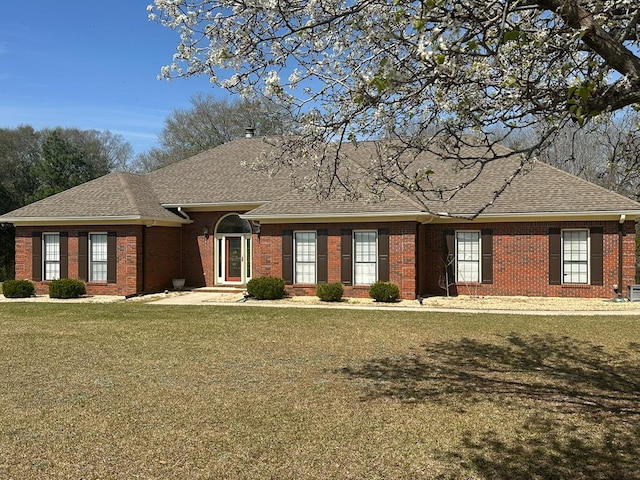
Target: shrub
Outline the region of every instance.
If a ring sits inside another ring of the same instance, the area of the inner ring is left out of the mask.
[[[2,283],[2,288],[4,296],[8,298],[27,298],[35,294],[35,287],[34,283],[28,280],[7,280]]]
[[[321,301],[330,302],[337,302],[341,301],[344,293],[344,289],[342,284],[338,282],[332,283],[320,283],[316,285],[316,294]]]
[[[86,293],[85,285],[83,281],[75,279],[71,279],[65,278],[66,279],[53,280],[49,286],[49,294],[50,298],[66,299],[71,298],[77,298]]]
[[[261,300],[269,300],[280,299],[285,296],[285,283],[282,278],[266,276],[252,279],[247,283],[247,294],[251,297]]]
[[[390,303],[398,300],[400,295],[399,289],[397,285],[390,282],[386,282],[378,281],[371,285],[369,292],[370,297],[374,299],[378,302],[386,302]]]

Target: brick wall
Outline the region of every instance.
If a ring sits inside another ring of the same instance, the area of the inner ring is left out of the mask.
[[[451,293],[475,295],[514,295],[605,298],[614,296],[613,286],[618,283],[618,222],[536,222],[534,223],[508,223],[425,225],[421,227],[420,236],[424,249],[420,259],[419,270],[420,293],[444,295],[445,291],[442,287],[444,272],[444,230],[470,230],[491,229],[493,234],[493,284],[457,284],[451,287]],[[548,233],[550,227],[565,228],[580,228],[603,227],[603,263],[604,285],[549,285],[549,244]],[[626,294],[626,286],[635,283],[635,231],[633,222],[626,222],[624,226],[623,247],[623,294]]]
[[[411,222],[380,223],[359,223],[262,225],[259,234],[253,234],[252,267],[253,278],[268,275],[282,277],[282,230],[327,230],[328,264],[328,282],[341,281],[341,230],[389,229],[389,249],[390,281],[399,285],[402,298],[413,299],[417,293],[442,295],[446,292],[440,285],[444,271],[444,231],[448,229],[491,229],[493,236],[493,284],[459,284],[452,287],[452,294],[493,295],[565,296],[606,298],[613,296],[613,286],[618,283],[618,222],[551,222],[421,225]],[[190,215],[194,222],[181,228],[147,227],[138,225],[106,226],[17,227],[16,232],[16,279],[32,279],[32,235],[34,231],[68,231],[68,277],[78,279],[78,232],[98,232],[115,231],[117,235],[117,284],[89,282],[87,288],[88,294],[129,295],[145,291],[159,291],[172,288],[171,278],[185,278],[187,287],[213,286],[215,281],[214,260],[215,226],[226,212],[198,212]],[[548,232],[550,227],[569,228],[603,227],[603,286],[585,285],[549,285]],[[635,284],[635,233],[633,221],[624,224],[623,249],[623,294],[628,284]],[[345,297],[368,297],[368,286],[346,286]],[[289,288],[294,295],[316,295],[314,286],[295,285]],[[37,282],[37,293],[48,293],[48,282]],[[207,226],[210,237],[205,239],[203,230]]]
[[[87,295],[129,295],[143,291],[142,278],[136,274],[142,269],[142,257],[140,248],[143,226],[133,225],[114,226],[95,225],[91,226],[66,226],[46,227],[16,227],[16,279],[32,279],[32,235],[34,231],[45,232],[68,232],[68,278],[78,278],[78,232],[103,232],[112,231],[117,233],[116,255],[117,261],[117,283],[87,282]],[[36,282],[36,293],[41,294],[48,294],[49,281]]]
[[[144,232],[145,251],[144,288],[144,292],[155,292],[162,291],[166,289],[173,290],[172,278],[183,278],[182,267],[181,243],[182,237],[180,228],[172,227],[145,227]]]
[[[360,230],[375,230],[383,228],[389,229],[389,253],[390,275],[389,280],[399,286],[402,298],[407,299],[414,299],[416,294],[416,240],[417,224],[412,222],[388,223],[293,224],[273,225],[263,224],[259,235],[253,234],[253,274],[254,278],[267,275],[282,277],[282,230],[315,230],[326,229],[328,234],[327,243],[328,282],[341,282],[341,229]],[[345,286],[345,297],[368,297],[369,286]],[[294,285],[286,287],[290,293],[296,295],[315,295],[315,288],[311,286],[300,286]]]

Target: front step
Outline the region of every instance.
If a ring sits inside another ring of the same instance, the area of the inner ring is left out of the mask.
[[[246,285],[240,285],[236,286],[224,286],[202,287],[192,289],[192,291],[197,292],[225,293],[236,293],[240,294],[246,292]]]

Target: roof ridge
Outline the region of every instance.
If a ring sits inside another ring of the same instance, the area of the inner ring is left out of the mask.
[[[125,195],[129,203],[133,208],[135,212],[139,214],[141,213],[141,209],[138,203],[135,195],[128,180],[129,173],[124,172],[115,172],[118,179],[120,183],[123,188],[123,192]]]

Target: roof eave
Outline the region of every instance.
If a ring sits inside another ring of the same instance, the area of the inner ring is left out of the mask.
[[[434,222],[439,223],[474,222],[523,222],[546,221],[577,221],[581,220],[590,221],[619,221],[621,216],[624,215],[626,220],[635,220],[640,218],[640,210],[626,210],[603,211],[577,211],[555,212],[499,213],[495,214],[489,213],[483,213],[473,218],[473,214],[463,213],[454,213],[438,212],[433,220]]]
[[[169,219],[162,217],[132,215],[128,216],[123,216],[60,217],[0,217],[0,223],[10,223],[17,227],[20,226],[44,226],[67,225],[137,225],[178,227],[184,224],[192,223],[191,221],[179,218],[173,219]]]
[[[164,208],[180,208],[187,212],[210,211],[238,211],[243,210],[248,211],[259,207],[268,202],[264,201],[256,201],[254,202],[223,202],[201,203],[163,203],[160,205]]]
[[[273,224],[296,223],[338,223],[348,221],[368,222],[391,221],[410,221],[423,222],[433,215],[426,212],[409,211],[401,212],[368,212],[346,213],[332,213],[328,212],[324,213],[308,214],[256,214],[248,213],[239,216],[242,218],[263,223]]]

